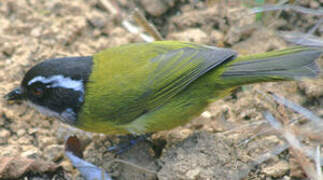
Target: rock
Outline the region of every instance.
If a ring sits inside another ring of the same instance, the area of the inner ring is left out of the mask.
[[[309,6],[310,4],[311,9],[316,9],[320,7],[320,3],[316,1],[310,1]]]
[[[200,175],[201,169],[199,168],[195,169],[194,169],[187,171],[186,175],[188,178],[189,179],[193,180],[198,179],[199,173]]]
[[[8,142],[8,138],[9,138],[11,134],[9,130],[3,129],[1,129],[0,132],[0,144],[7,144]]]
[[[281,177],[286,174],[289,169],[290,169],[289,167],[289,163],[286,161],[283,160],[279,161],[279,162],[264,168],[262,171],[264,173],[268,176],[270,176],[276,178]]]
[[[17,144],[24,145],[29,145],[33,143],[33,141],[32,137],[28,136],[24,136],[20,137],[17,141],[14,141],[19,143]]]
[[[22,137],[24,134],[25,136],[26,130],[24,129],[19,129],[17,132],[17,136],[20,137]]]
[[[44,149],[44,153],[43,153],[44,155],[46,160],[51,161],[56,161],[60,159],[64,156],[64,146],[62,145],[53,144],[53,145],[48,146]]]
[[[65,171],[69,172],[73,172],[74,168],[75,169],[69,160],[66,158],[67,159],[63,159],[65,160],[60,163],[60,164],[64,169]]]
[[[90,14],[88,18],[87,16],[88,23],[89,22],[93,27],[101,29],[105,27],[107,23],[107,18],[102,15],[98,13],[94,14]]]
[[[222,41],[224,39],[224,35],[221,31],[213,30],[211,33],[210,38],[213,38],[217,41]]]
[[[42,28],[41,27],[37,27],[32,29],[30,34],[32,35],[30,36],[36,37],[40,37],[42,33]]]
[[[315,98],[319,99],[319,97],[323,96],[323,88],[319,88],[322,87],[323,87],[323,80],[319,78],[317,79],[313,79],[305,81],[299,82],[298,85],[299,89],[303,92],[304,92],[304,94],[310,98]]]
[[[39,158],[40,151],[39,150],[39,149],[33,146],[31,146],[30,145],[29,150],[22,152],[21,155],[23,157],[37,159],[35,158]]]
[[[5,42],[2,48],[2,52],[7,56],[11,56],[14,52],[15,50],[15,46],[14,45],[7,42]]]
[[[13,156],[17,155],[21,153],[21,149],[20,147],[22,146],[18,145],[15,145],[9,144],[5,147],[1,147],[0,156],[1,157],[9,156]]]
[[[202,117],[207,118],[211,118],[212,116],[212,114],[208,111],[204,111],[201,115]]]
[[[180,128],[173,129],[175,130],[169,131],[169,132],[167,140],[169,142],[175,142],[182,141],[192,134],[194,132],[191,129],[179,127]]]
[[[169,7],[167,3],[166,5],[166,2],[162,0],[141,0],[141,3],[142,5],[145,10],[146,11],[151,15],[155,16],[159,16],[163,14],[167,11]]]
[[[56,140],[57,141],[55,137],[39,136],[38,141],[39,139],[39,147],[43,148],[50,145],[55,144],[56,144]]]

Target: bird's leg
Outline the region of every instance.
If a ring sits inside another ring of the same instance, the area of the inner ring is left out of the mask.
[[[124,152],[129,150],[135,145],[143,141],[147,140],[151,135],[152,134],[146,134],[142,135],[129,135],[121,136],[119,137],[120,141],[119,143],[108,148],[108,151],[111,152],[115,152],[116,154],[120,154],[124,153]]]

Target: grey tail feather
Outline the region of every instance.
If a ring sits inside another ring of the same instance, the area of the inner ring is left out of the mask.
[[[248,81],[241,84],[251,83],[261,81],[289,80],[298,80],[304,77],[314,77],[318,75],[320,71],[318,66],[314,61],[320,56],[323,51],[322,49],[314,48],[308,48],[300,49],[294,48],[297,50],[286,51],[286,53],[281,53],[282,51],[273,52],[263,56],[249,56],[252,58],[241,58],[241,60],[238,59],[232,63],[227,65],[226,70],[222,75],[223,78],[235,79],[238,78],[248,78]]]

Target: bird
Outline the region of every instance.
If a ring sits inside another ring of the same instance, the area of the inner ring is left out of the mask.
[[[234,90],[243,85],[255,83],[283,81],[298,80],[308,77],[316,77],[319,72],[319,68],[315,61],[323,53],[321,48],[298,46],[264,53],[244,56],[238,56],[234,50],[189,42],[171,41],[156,41],[148,43],[133,43],[105,49],[92,56],[54,58],[46,60],[32,67],[24,76],[19,87],[5,95],[5,99],[9,101],[26,101],[42,113],[48,116],[53,116],[65,123],[83,130],[96,133],[103,133],[109,135],[145,134],[165,130],[169,130],[185,124],[195,117],[199,116],[209,104],[228,95]]]

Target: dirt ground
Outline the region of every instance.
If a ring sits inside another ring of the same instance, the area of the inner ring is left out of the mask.
[[[153,134],[151,142],[142,142],[120,156],[106,151],[111,144],[106,136],[99,134],[91,134],[63,125],[57,120],[45,117],[24,104],[9,104],[0,98],[0,158],[18,156],[49,161],[59,165],[64,168],[51,174],[36,174],[28,173],[23,176],[32,179],[82,179],[79,173],[64,156],[64,141],[67,136],[76,134],[85,146],[84,159],[104,169],[115,179],[260,179],[303,179],[302,173],[294,174],[292,168],[296,165],[291,162],[288,150],[273,158],[254,167],[250,166],[256,159],[276,146],[285,143],[282,139],[274,135],[260,136],[248,143],[240,143],[255,134],[253,125],[265,121],[262,113],[271,108],[271,103],[256,95],[256,90],[274,92],[311,110],[323,118],[323,80],[322,76],[314,80],[305,80],[300,82],[268,83],[244,86],[229,96],[212,104],[202,115],[186,125],[172,130]],[[47,58],[67,56],[91,55],[103,49],[127,43],[144,41],[136,34],[130,33],[121,25],[121,21],[129,19],[132,9],[137,6],[156,27],[165,39],[189,41],[232,48],[242,54],[258,53],[287,47],[287,43],[277,35],[278,30],[307,32],[318,20],[316,16],[305,15],[290,11],[277,14],[266,13],[261,21],[256,21],[255,15],[248,12],[249,7],[240,3],[222,4],[217,1],[211,2],[192,0],[162,0],[110,1],[119,8],[116,14],[109,12],[100,0],[80,0],[74,1],[52,0],[5,0],[0,2],[0,96],[4,95],[19,84],[25,72],[31,67]],[[301,0],[297,4],[313,9],[322,8],[323,2],[314,0]],[[323,25],[314,32],[316,36],[323,37]],[[300,116],[289,110],[286,117],[292,119]],[[322,57],[319,62],[322,68]],[[116,136],[111,138],[117,140]]]

